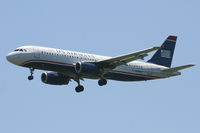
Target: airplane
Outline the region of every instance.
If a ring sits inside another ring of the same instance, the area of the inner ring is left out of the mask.
[[[13,52],[9,53],[6,57],[8,61],[16,65],[29,68],[30,70],[30,76],[28,76],[28,80],[33,80],[33,73],[35,69],[44,70],[48,71],[41,74],[41,79],[43,83],[54,85],[66,85],[72,80],[77,81],[78,85],[75,89],[76,93],[84,91],[84,87],[80,84],[80,80],[84,80],[84,78],[93,79],[97,79],[99,86],[103,86],[107,84],[107,80],[126,81],[142,81],[158,79],[167,78],[174,76],[182,75],[181,74],[180,70],[194,66],[193,64],[186,65],[175,67],[171,67],[172,60],[176,43],[177,36],[170,35],[159,48],[156,46],[151,48],[115,57],[102,56],[98,55],[71,51],[44,47],[36,46],[24,46],[16,48]],[[136,61],[136,60],[140,59],[144,60],[144,57],[148,56],[148,52],[156,51],[152,58],[146,62]]]

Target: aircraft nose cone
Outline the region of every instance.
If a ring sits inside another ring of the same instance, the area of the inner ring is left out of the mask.
[[[6,58],[9,62],[11,58],[11,55],[9,53],[6,57]]]
[[[16,65],[20,65],[22,61],[21,62],[20,55],[17,53],[12,52],[10,53],[6,56],[6,59],[11,63]]]
[[[6,58],[9,62],[13,63],[15,59],[15,56],[13,54],[9,53],[6,57]]]

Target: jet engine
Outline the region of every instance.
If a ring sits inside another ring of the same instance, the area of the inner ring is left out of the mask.
[[[75,66],[75,71],[79,74],[89,76],[99,76],[101,72],[101,71],[97,65],[93,63],[85,62],[77,62]]]
[[[43,74],[42,72],[41,78],[42,82],[47,84],[56,85],[67,85],[69,82],[70,78],[69,77],[59,73],[55,72],[44,72]]]

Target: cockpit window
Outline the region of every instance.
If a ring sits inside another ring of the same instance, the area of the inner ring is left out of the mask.
[[[26,52],[28,51],[25,49],[16,49],[13,51],[17,51]]]
[[[19,49],[15,49],[14,51],[19,51]]]

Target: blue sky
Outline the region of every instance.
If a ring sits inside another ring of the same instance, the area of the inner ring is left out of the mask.
[[[34,0],[30,1],[26,0],[0,0],[0,43],[1,47],[0,58],[1,73],[0,82],[0,132],[5,133],[33,133],[37,132],[42,133],[46,132],[51,133],[57,132],[64,133],[68,132],[75,133],[83,132],[88,133],[108,133],[112,132],[119,133],[123,132],[130,133],[144,133],[148,132],[153,133],[178,133],[176,132],[186,133],[191,132],[196,133],[200,132],[200,116],[199,97],[200,91],[198,86],[200,71],[199,73],[200,26],[199,9],[200,2],[196,0],[185,1],[181,0],[167,0],[163,1],[157,0],[124,1],[111,0],[91,1],[87,0],[83,1],[77,0],[72,1],[62,0]],[[177,35],[178,39],[173,62],[173,66],[183,65],[193,63],[197,66],[183,71],[181,76],[167,79],[143,82],[124,82],[108,81],[107,87],[99,87],[96,80],[87,80],[81,83],[85,86],[85,91],[80,94],[75,93],[76,82],[72,82],[67,86],[54,86],[43,84],[40,80],[40,76],[43,71],[34,71],[35,80],[31,81],[26,80],[29,73],[28,69],[16,66],[7,62],[5,56],[17,47],[24,45],[37,45],[71,50],[105,55],[110,56],[115,56],[136,51],[154,46],[159,46],[165,39],[169,35]]]

